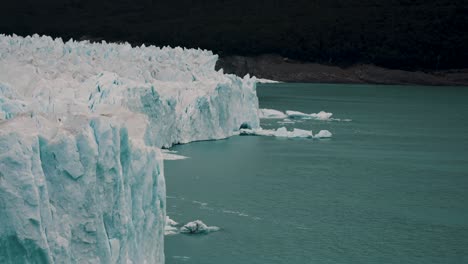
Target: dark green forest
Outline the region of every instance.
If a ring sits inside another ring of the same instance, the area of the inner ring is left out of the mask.
[[[116,41],[126,41],[136,45],[145,44],[196,47],[213,50],[221,55],[241,55],[278,54],[291,59],[343,66],[359,63],[371,63],[383,67],[403,69],[444,69],[468,67],[468,0],[310,0],[290,1],[270,0],[250,1],[218,0],[182,0],[166,1],[144,0],[20,0],[16,1],[6,0],[0,9],[0,33],[23,35],[36,33],[65,38]]]

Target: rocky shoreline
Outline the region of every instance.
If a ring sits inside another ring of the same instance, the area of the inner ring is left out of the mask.
[[[216,66],[217,70],[223,68],[226,73],[231,73],[242,76],[248,73],[259,78],[288,82],[332,83],[371,84],[388,84],[411,85],[458,86],[468,86],[468,69],[461,69],[434,71],[409,71],[384,68],[369,64],[358,64],[346,67],[342,67],[297,61],[282,57],[278,55],[262,55],[257,57],[235,56],[231,56],[221,57]]]

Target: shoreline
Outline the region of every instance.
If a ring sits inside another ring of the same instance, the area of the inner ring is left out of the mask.
[[[447,86],[468,86],[468,69],[438,70],[440,71],[410,71],[384,68],[370,64],[357,64],[347,67],[334,66],[315,63],[296,61],[272,54],[252,57],[240,56],[232,56],[220,57],[216,65],[217,70],[222,68],[225,73],[231,73],[239,76],[243,76],[248,73],[259,78],[273,80],[282,82],[305,83],[360,84],[412,85]]]

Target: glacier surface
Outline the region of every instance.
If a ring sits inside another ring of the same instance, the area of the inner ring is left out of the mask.
[[[258,102],[254,78],[247,77],[241,78],[215,70],[216,56],[209,51],[183,48],[132,47],[128,44],[76,42],[37,36],[25,37],[0,35],[0,263],[164,263],[163,240],[166,218],[165,208],[166,204],[163,158],[160,148],[198,140],[219,139],[238,134],[240,128],[259,129]]]

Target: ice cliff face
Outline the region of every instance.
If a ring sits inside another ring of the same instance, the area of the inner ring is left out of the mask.
[[[126,44],[75,42],[36,36],[23,38],[0,35],[0,263],[164,263],[163,240],[165,220],[165,188],[162,157],[159,148],[197,140],[218,139],[233,135],[241,128],[259,128],[258,107],[254,79],[247,77],[243,79],[214,70],[217,56],[208,51],[149,47],[132,47]]]

